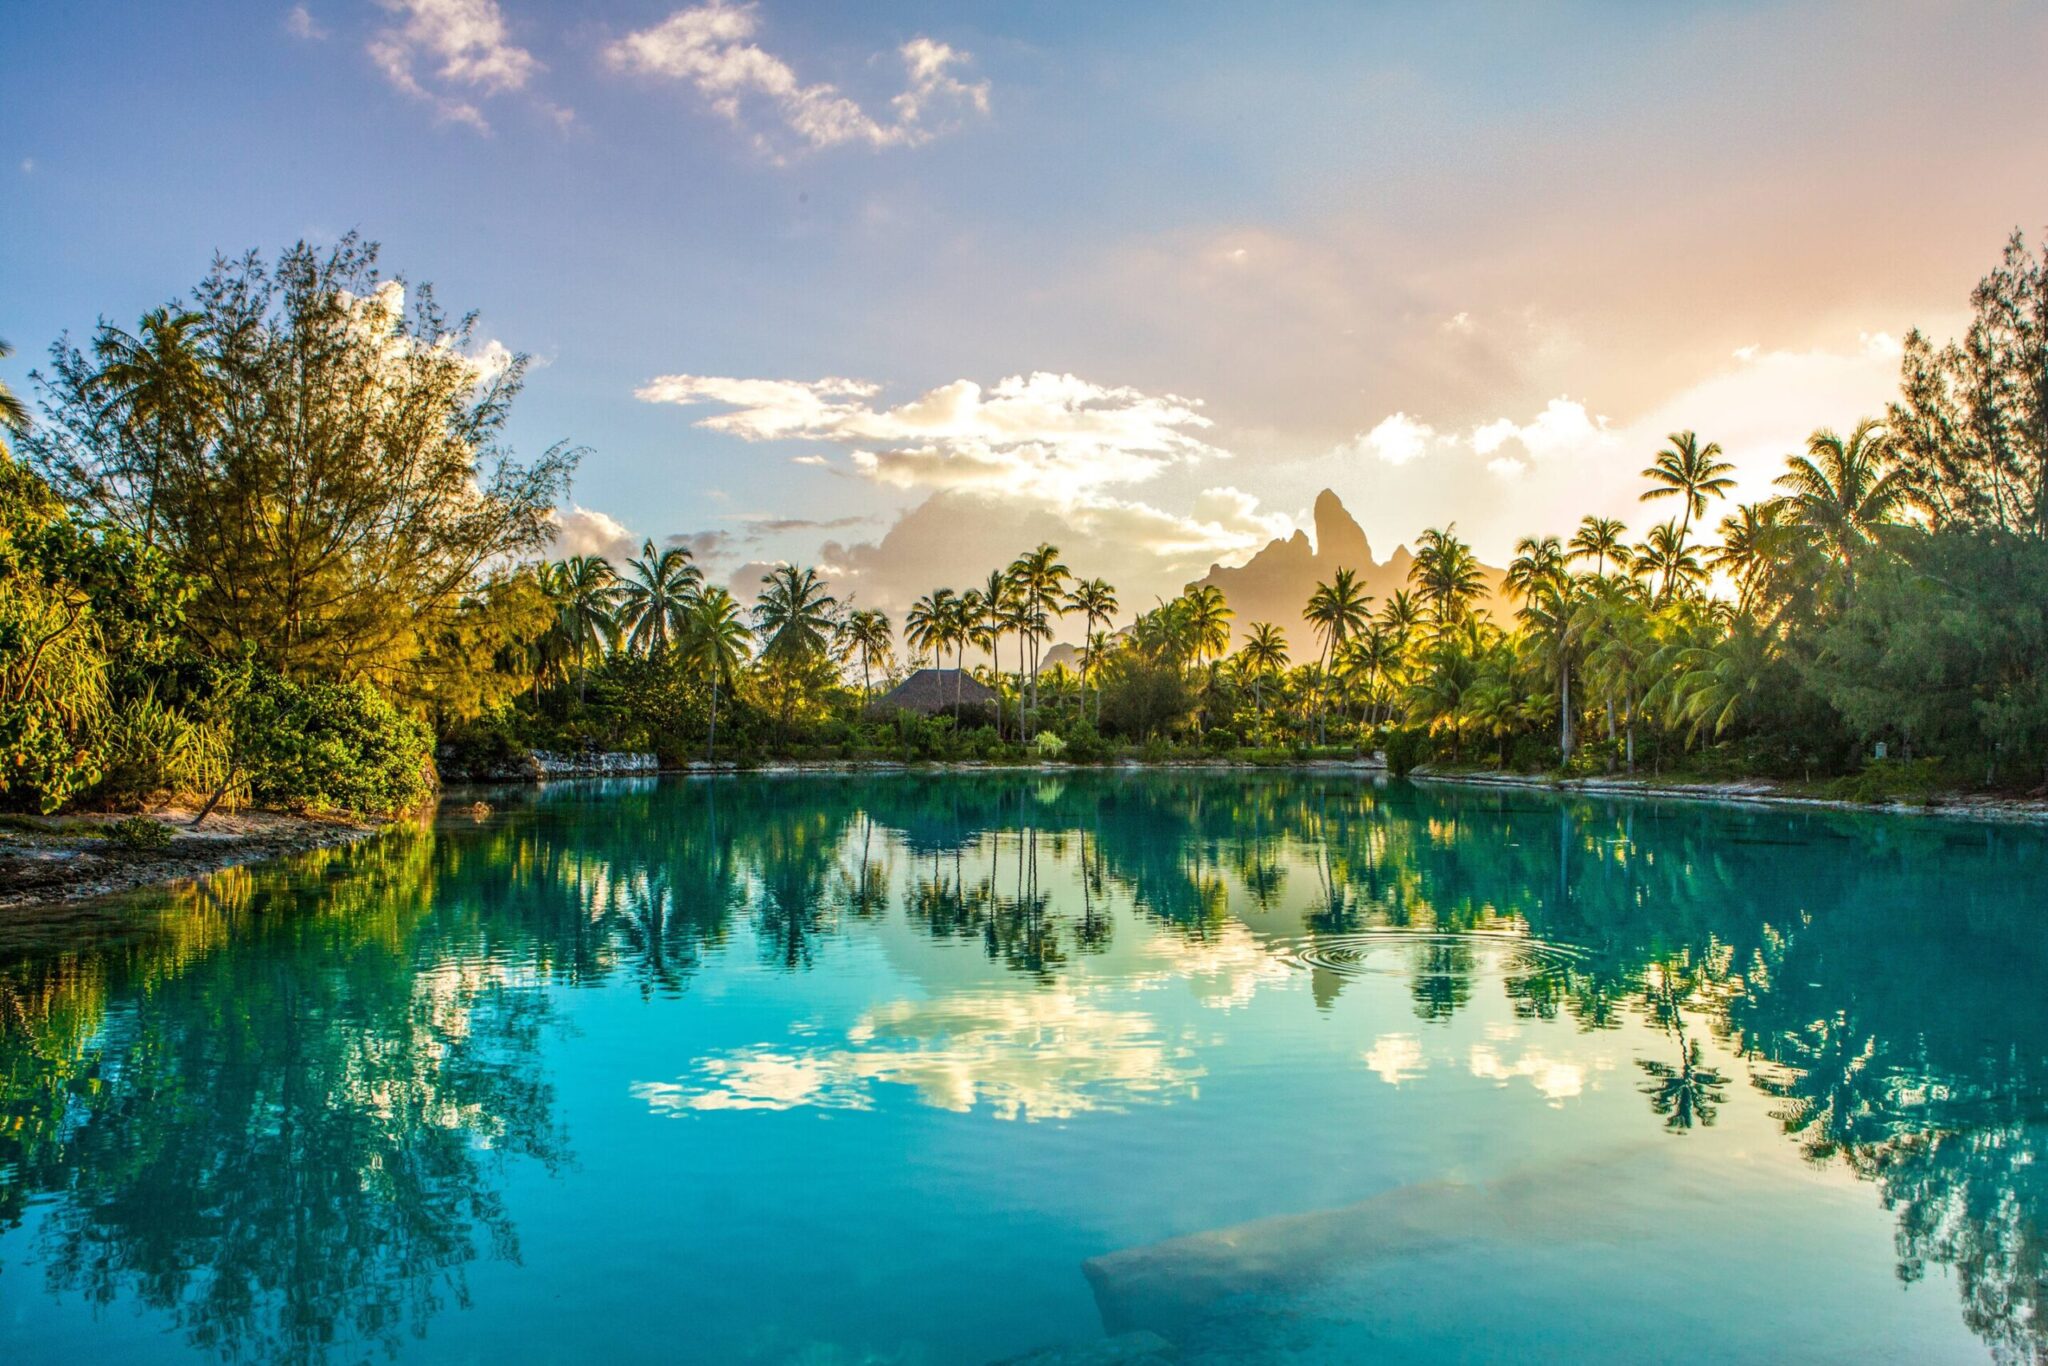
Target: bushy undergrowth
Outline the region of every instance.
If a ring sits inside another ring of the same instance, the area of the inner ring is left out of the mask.
[[[96,833],[103,839],[122,848],[145,851],[166,848],[173,842],[174,832],[167,824],[144,815],[134,815],[102,826]]]

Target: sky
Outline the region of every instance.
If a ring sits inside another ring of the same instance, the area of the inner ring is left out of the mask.
[[[383,244],[384,264],[535,363],[511,430],[527,453],[564,438],[588,448],[561,518],[561,549],[622,554],[646,539],[683,544],[745,597],[775,560],[821,565],[843,595],[893,612],[938,583],[966,587],[1042,538],[1139,605],[1304,524],[1318,489],[1336,490],[1380,554],[1448,522],[1497,564],[1527,532],[1565,532],[1590,511],[1649,526],[1639,472],[1674,429],[1721,443],[1753,498],[1810,431],[1882,412],[1908,329],[1953,336],[2009,232],[2048,225],[2048,3],[1726,4],[672,3],[644,0],[242,0],[174,5],[77,0],[12,12],[0,54],[0,334],[18,348],[0,372],[17,390],[57,336],[135,317],[196,283],[214,254],[362,234]]]

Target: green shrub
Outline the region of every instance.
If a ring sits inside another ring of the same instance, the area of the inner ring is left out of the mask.
[[[1072,721],[1065,731],[1066,757],[1070,762],[1081,763],[1099,762],[1109,757],[1112,751],[1111,747],[1098,732],[1092,723],[1085,718]]]
[[[174,837],[174,832],[167,824],[144,815],[135,815],[104,825],[96,832],[102,839],[125,848],[137,850],[155,850],[169,847]]]
[[[1432,756],[1432,747],[1429,735],[1423,727],[1403,726],[1391,729],[1388,733],[1385,748],[1388,771],[1394,776],[1404,776]]]
[[[1864,803],[1909,802],[1928,802],[1952,785],[1942,760],[1933,757],[1913,760],[1891,759],[1873,760],[1858,772],[1836,779],[1827,786],[1827,794],[1835,799]]]
[[[395,813],[418,806],[434,788],[430,730],[417,718],[401,711],[366,681],[300,683],[261,668],[251,668],[237,691],[232,720],[236,764],[247,774],[252,799],[267,805],[359,815]]]
[[[1049,730],[1040,733],[1033,739],[1032,746],[1040,760],[1056,760],[1063,756],[1067,748],[1066,743],[1057,732]]]

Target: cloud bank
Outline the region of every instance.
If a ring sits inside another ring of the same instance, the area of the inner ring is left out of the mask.
[[[1169,586],[1172,574],[1202,571],[1213,560],[1237,561],[1293,528],[1291,516],[1263,509],[1256,497],[1228,484],[1199,489],[1181,513],[1127,495],[1127,488],[1231,458],[1207,438],[1211,423],[1195,399],[1093,382],[1074,375],[1041,372],[1004,378],[990,386],[960,378],[893,406],[879,401],[879,386],[857,379],[790,380],[674,374],[653,379],[635,392],[644,402],[723,409],[697,419],[698,426],[750,442],[786,442],[815,447],[791,458],[888,489],[928,495],[877,543],[827,543],[820,552],[840,576],[864,586],[882,605],[897,605],[991,556],[1006,558],[1040,539],[1053,540],[1079,559],[1120,564],[1141,584]]]

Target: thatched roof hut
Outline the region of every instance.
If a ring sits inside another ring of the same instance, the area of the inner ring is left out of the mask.
[[[883,713],[906,710],[928,715],[951,711],[957,701],[963,709],[994,705],[997,699],[993,690],[960,669],[923,668],[912,673],[901,683],[873,703],[873,710]]]

